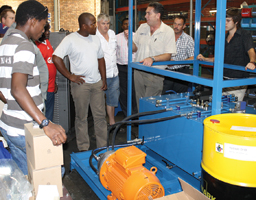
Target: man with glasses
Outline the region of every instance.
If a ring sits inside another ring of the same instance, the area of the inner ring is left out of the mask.
[[[9,27],[14,23],[15,19],[15,11],[11,9],[5,9],[1,14],[1,22],[3,26],[5,26]]]
[[[0,25],[0,38],[3,38],[4,35],[10,26],[7,26],[2,23],[3,22],[2,17],[2,12],[3,14],[5,10],[8,10],[9,12],[11,11],[15,14],[15,13],[12,9],[12,7],[7,5],[3,5],[2,7],[1,5],[0,12],[0,18],[1,22]],[[5,15],[6,18],[7,13],[6,15],[6,11],[4,15]],[[14,21],[15,19],[15,15],[14,16]]]

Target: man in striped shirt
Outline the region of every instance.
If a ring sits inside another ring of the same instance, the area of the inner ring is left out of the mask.
[[[46,23],[49,10],[40,3],[36,1],[25,1],[19,5],[16,14],[16,29],[10,31],[8,36],[0,47],[0,99],[5,103],[0,122],[0,130],[7,141],[11,151],[12,157],[24,174],[27,174],[26,151],[25,147],[24,124],[31,122],[34,120],[38,123],[45,133],[52,141],[54,145],[60,145],[66,141],[66,137],[64,129],[60,126],[49,122],[41,111],[43,107],[41,92],[39,85],[39,73],[36,61],[35,60],[35,51],[33,45],[29,40],[32,39],[36,40],[41,36],[44,31],[44,27]]]
[[[186,19],[184,16],[180,15],[174,18],[173,28],[175,33],[175,39],[177,51],[177,55],[172,55],[171,59],[172,61],[189,60],[193,60],[194,58],[194,41],[192,37],[184,32],[184,30],[186,26]],[[188,91],[189,83],[183,80],[176,79],[169,77],[165,77],[162,94],[165,94],[169,92],[167,91],[173,91],[179,93],[187,92]],[[166,68],[167,70],[180,72],[183,73],[190,74],[189,65],[171,65]]]

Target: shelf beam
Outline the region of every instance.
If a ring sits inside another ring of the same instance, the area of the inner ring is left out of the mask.
[[[213,17],[202,17],[201,19],[201,23],[211,22],[215,22],[216,21],[216,17],[215,16]],[[174,21],[174,20],[163,19],[162,21],[166,24],[168,25],[172,25]],[[146,21],[140,21],[139,24],[146,23]],[[190,22],[186,23],[187,26],[190,24],[188,23]],[[196,21],[193,21],[193,25],[194,23]],[[189,21],[189,17],[188,20],[186,21]]]
[[[172,5],[177,4],[188,3],[191,1],[189,0],[175,0],[169,1],[171,0],[167,0],[165,1],[159,1],[159,3],[161,3],[163,5]],[[129,7],[119,7],[121,8],[116,8],[116,13],[121,12],[128,11],[129,9]],[[149,3],[145,4],[137,5],[137,9],[139,10],[145,8],[147,8],[148,4]],[[133,11],[135,7],[136,6],[133,6]],[[192,1],[195,2],[195,0]]]

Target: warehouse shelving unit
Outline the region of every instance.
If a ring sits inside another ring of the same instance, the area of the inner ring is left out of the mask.
[[[116,0],[116,6],[115,10],[116,14],[116,19],[118,19],[121,17],[129,11],[129,7],[125,6],[121,7],[118,6],[118,0]],[[181,4],[186,3],[190,3],[190,0],[171,0],[173,1],[167,0],[162,0],[164,1],[159,1],[162,5],[167,6]],[[137,4],[136,8],[138,12],[139,24],[147,22],[142,20],[142,16],[141,11],[146,9],[148,5],[148,3],[143,3],[138,5]],[[208,25],[213,26],[210,23],[215,23],[216,17],[214,16],[203,16],[202,14],[202,17],[201,22],[205,24],[206,25]],[[168,25],[172,25],[173,24],[173,20],[171,19],[165,19],[162,21]],[[203,8],[204,8],[212,1],[210,0],[209,0],[204,6]],[[116,31],[118,31],[118,20],[116,22]],[[189,23],[190,19],[188,19],[187,25],[189,25]],[[133,9],[134,11],[135,7],[133,4]],[[195,0],[192,1],[195,2]],[[194,20],[193,23],[194,25]]]
[[[239,67],[239,66],[224,64],[224,50],[226,9],[226,1],[217,0],[216,27],[215,42],[215,59],[214,63],[196,60],[184,61],[175,61],[157,62],[152,65],[166,65],[185,64],[189,64],[193,65],[193,75],[179,73],[177,72],[163,70],[152,67],[148,67],[143,65],[139,63],[132,62],[132,30],[133,29],[129,28],[129,41],[128,72],[128,115],[131,115],[131,100],[132,92],[131,94],[132,82],[132,68],[160,75],[171,77],[178,79],[187,81],[193,83],[208,86],[213,88],[212,93],[213,98],[212,101],[212,115],[221,114],[221,102],[222,90],[223,88],[239,86],[246,85],[252,85],[256,84],[256,78],[247,78],[232,80],[223,80],[223,67],[235,70],[245,71],[244,68]],[[200,37],[201,15],[201,0],[196,0],[195,9],[195,49],[194,54],[195,59],[199,53]],[[208,79],[198,76],[199,72],[199,64],[209,65],[214,67],[214,73],[213,79]],[[129,0],[129,26],[133,28],[133,0]],[[127,141],[131,140],[131,127],[127,127]],[[256,73],[256,70],[246,70],[250,72]]]

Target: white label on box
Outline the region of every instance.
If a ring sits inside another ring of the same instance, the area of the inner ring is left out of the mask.
[[[237,126],[233,126],[232,125],[231,130],[244,131],[256,132],[256,127],[249,127]]]
[[[224,146],[224,157],[237,160],[250,161],[256,161],[256,147],[248,146],[244,146],[231,144],[225,143]]]

